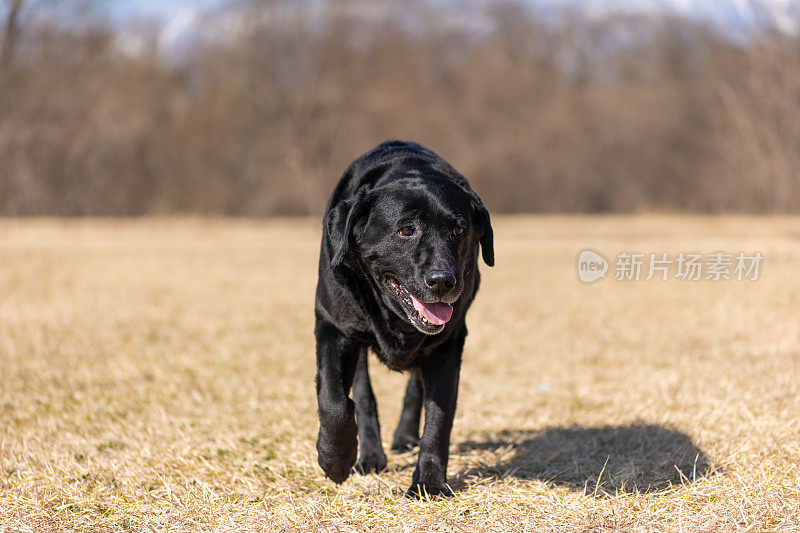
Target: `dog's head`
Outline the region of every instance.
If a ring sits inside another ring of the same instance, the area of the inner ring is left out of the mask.
[[[462,296],[465,280],[477,266],[477,251],[480,243],[483,260],[490,266],[494,265],[493,234],[489,215],[476,193],[460,186],[446,176],[430,172],[422,173],[413,171],[375,188],[358,194],[332,209],[328,215],[327,226],[334,253],[331,262],[334,268],[338,267],[348,254],[352,254],[376,286],[385,305],[420,331],[432,335],[441,332],[453,313],[453,305]]]

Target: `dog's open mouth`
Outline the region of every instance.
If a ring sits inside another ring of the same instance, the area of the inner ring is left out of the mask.
[[[413,296],[393,276],[389,275],[386,278],[388,282],[401,302],[405,303],[407,314],[413,324],[421,331],[428,334],[433,334],[438,333],[444,329],[444,325],[450,320],[453,312],[453,308],[451,304],[443,302],[423,302]]]

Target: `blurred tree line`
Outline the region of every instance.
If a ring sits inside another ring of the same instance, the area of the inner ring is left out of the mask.
[[[707,212],[798,213],[800,203],[800,38],[766,31],[743,43],[732,42],[694,22],[666,16],[618,15],[590,19],[569,13],[556,23],[540,20],[524,2],[488,2],[475,17],[435,3],[340,1],[243,1],[225,5],[200,21],[193,42],[176,58],[165,53],[156,27],[138,32],[153,37],[132,54],[121,30],[103,18],[56,9],[43,0],[0,0],[3,4],[0,56],[0,215],[128,215],[181,213],[252,216],[319,213],[334,183],[352,159],[388,137],[417,141],[437,151],[464,173],[494,212],[566,211],[593,212],[680,210]]]

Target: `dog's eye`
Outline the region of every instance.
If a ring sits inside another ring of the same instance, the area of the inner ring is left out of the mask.
[[[453,230],[453,234],[456,235],[460,235],[463,231],[463,227],[455,227]]]
[[[413,235],[415,228],[412,226],[405,226],[398,230],[398,233],[402,236],[407,237]]]

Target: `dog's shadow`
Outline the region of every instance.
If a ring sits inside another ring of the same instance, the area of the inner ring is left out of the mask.
[[[655,493],[667,491],[677,486],[697,481],[718,471],[707,455],[694,444],[689,436],[682,432],[657,425],[634,424],[623,426],[582,427],[561,427],[539,430],[506,430],[483,439],[464,442],[457,446],[458,455],[466,455],[472,465],[465,468],[450,480],[451,487],[457,491],[487,479],[502,479],[510,477],[528,480],[537,480],[600,497],[612,496],[621,493]],[[479,455],[473,460],[471,454]]]

